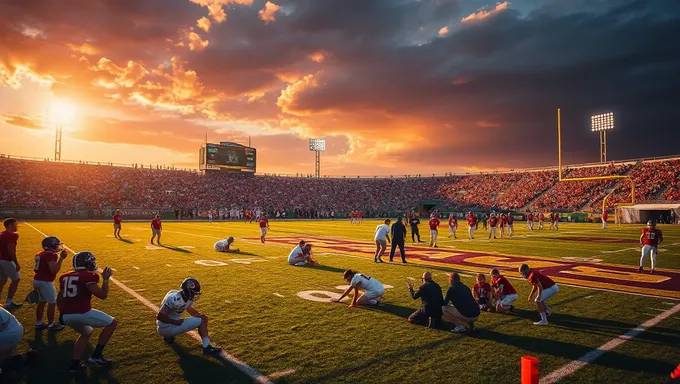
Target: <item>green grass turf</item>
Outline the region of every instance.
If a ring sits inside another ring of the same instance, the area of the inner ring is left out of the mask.
[[[30,222],[43,232],[58,237],[74,250],[89,250],[96,253],[99,265],[115,267],[114,277],[157,305],[169,289],[176,289],[184,278],[192,275],[201,281],[203,293],[195,307],[210,317],[211,340],[264,374],[295,369],[295,373],[276,379],[283,383],[395,383],[399,382],[464,383],[481,382],[518,383],[521,355],[539,357],[541,373],[545,375],[663,312],[677,301],[564,286],[551,302],[555,311],[550,327],[536,327],[530,324],[538,318],[534,307],[525,301],[531,287],[526,281],[512,280],[520,295],[515,316],[483,312],[477,324],[478,331],[470,335],[456,335],[444,330],[432,330],[408,324],[405,318],[421,304],[407,296],[406,283],[408,277],[418,279],[427,266],[376,264],[369,259],[336,255],[319,255],[321,268],[299,268],[287,266],[288,247],[239,241],[260,236],[256,224],[232,223],[164,222],[163,241],[168,249],[146,250],[150,234],[148,223],[123,223],[124,242],[111,237],[111,223],[81,222]],[[117,362],[112,368],[90,370],[88,378],[76,381],[66,374],[75,334],[70,328],[54,336],[34,333],[34,307],[27,305],[13,312],[26,328],[25,337],[17,351],[41,345],[46,348],[45,358],[38,365],[11,374],[4,382],[199,383],[250,382],[248,377],[217,359],[203,356],[199,344],[187,336],[179,336],[175,346],[166,346],[155,332],[155,315],[150,309],[113,284],[108,300],[93,299],[93,306],[116,317],[121,322],[104,354]],[[675,314],[654,328],[618,348],[561,382],[568,383],[663,383],[680,359],[680,314]],[[632,244],[615,244],[560,241],[559,236],[639,238],[639,226],[612,227],[604,233],[596,224],[563,224],[560,232],[534,231],[529,238],[523,224],[516,223],[517,238],[489,242],[443,241],[441,246],[466,250],[549,257],[577,256],[598,258],[610,263],[637,265],[640,251],[602,252],[636,247]],[[295,295],[304,290],[340,291],[333,287],[343,285],[342,270],[352,267],[395,287],[387,291],[385,305],[377,309],[350,309],[344,304],[311,302]],[[331,236],[371,241],[377,220],[351,226],[348,222],[274,221],[269,236]],[[33,255],[39,248],[42,235],[21,223],[18,252],[24,276],[16,298],[23,298],[31,289]],[[660,268],[680,268],[677,246],[670,245],[680,241],[680,227],[661,226],[667,240],[658,259]],[[218,254],[211,249],[214,241],[234,235],[242,255]],[[198,260],[220,261],[228,265],[208,267],[194,263]],[[445,289],[448,284],[442,270],[436,270],[435,279]],[[231,260],[246,258],[260,261],[242,265]],[[472,277],[462,277],[465,284],[472,285]]]

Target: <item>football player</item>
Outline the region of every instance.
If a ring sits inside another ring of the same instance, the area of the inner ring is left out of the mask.
[[[532,289],[528,298],[529,304],[533,299],[539,311],[541,320],[533,324],[543,326],[548,325],[547,316],[552,315],[552,308],[548,305],[547,300],[555,295],[559,290],[557,284],[550,278],[539,271],[530,269],[527,264],[522,264],[519,269],[519,273],[532,284]]]
[[[498,220],[495,213],[492,212],[488,220],[489,232],[489,237],[487,238],[491,239],[493,235],[493,239],[496,239],[497,228]]]
[[[344,280],[351,286],[337,299],[331,301],[339,302],[352,291],[354,291],[353,299],[349,307],[353,308],[360,305],[368,305],[377,306],[383,301],[385,289],[382,283],[370,276],[350,270],[346,270],[343,275]],[[359,289],[365,292],[359,297]]]
[[[269,221],[266,215],[263,215],[259,218],[258,223],[260,228],[261,236],[260,238],[262,243],[265,243],[265,237],[269,229]]]
[[[494,293],[496,311],[500,313],[511,312],[514,310],[513,302],[517,300],[518,296],[516,291],[507,279],[499,273],[498,269],[495,268],[491,270],[491,283]]]
[[[290,252],[288,259],[288,264],[295,266],[303,266],[309,264],[316,266],[320,264],[317,261],[313,259],[311,254],[312,246],[311,244],[307,244],[304,240],[300,240],[299,244]]]
[[[0,364],[7,358],[12,355],[12,352],[22,339],[24,331],[23,327],[13,315],[4,308],[0,308]]]
[[[449,237],[453,234],[454,239],[457,239],[456,232],[458,225],[457,219],[454,213],[450,213],[449,218],[449,231],[450,233],[448,237]]]
[[[514,233],[514,227],[513,222],[514,224],[514,219],[512,215],[512,212],[508,212],[506,219],[509,237],[512,237]]]
[[[157,331],[167,344],[172,344],[176,336],[197,329],[201,339],[204,354],[217,355],[222,351],[222,348],[213,346],[210,342],[208,332],[208,317],[193,308],[193,304],[200,297],[201,291],[201,287],[199,281],[193,278],[188,278],[183,281],[179,290],[170,290],[163,299],[160,310],[157,316]],[[182,318],[181,315],[185,310],[193,317]]]
[[[112,269],[106,266],[101,275],[103,279],[102,286],[98,285],[100,276],[97,272],[96,256],[88,251],[80,251],[73,256],[73,266],[74,270],[65,274],[60,277],[60,290],[57,302],[61,314],[60,321],[80,334],[74,345],[72,362],[68,372],[75,373],[85,370],[85,366],[81,363],[81,359],[87,347],[94,328],[103,328],[96,347],[88,361],[90,364],[108,365],[113,362],[103,357],[103,350],[116,328],[118,323],[116,319],[101,311],[93,309],[91,305],[92,295],[104,301],[109,295],[109,280],[112,274]]]
[[[42,245],[43,251],[35,254],[35,263],[33,285],[38,294],[38,304],[36,310],[36,321],[35,330],[42,330],[46,328],[50,331],[59,331],[63,329],[63,325],[54,323],[57,298],[57,293],[53,283],[67,255],[67,251],[62,248],[62,242],[56,237],[50,236],[42,239]],[[45,307],[47,303],[47,315],[48,325],[44,324],[42,320]]]
[[[3,232],[0,232],[0,293],[1,293],[8,279],[11,280],[8,290],[7,300],[3,306],[7,309],[13,309],[21,307],[23,304],[14,302],[13,298],[20,282],[20,267],[16,253],[17,242],[19,237],[17,233],[18,227],[18,220],[13,218],[4,219],[3,225],[5,229]]]
[[[473,240],[474,238],[474,232],[476,228],[477,224],[477,220],[476,216],[471,212],[473,211],[469,211],[467,215],[468,229],[469,240]]]
[[[491,295],[492,289],[490,284],[485,281],[485,276],[483,273],[479,273],[476,278],[476,282],[473,286],[472,293],[474,298],[477,302],[479,306],[480,310],[491,311],[490,304],[491,306]]]
[[[606,209],[605,208],[602,212],[601,218],[602,224],[602,229],[604,230],[608,229],[607,228],[608,213]]]
[[[158,237],[157,243],[160,245],[161,238],[162,226],[160,215],[157,214],[151,222],[152,236],[150,241],[152,245],[153,244],[154,238]]]
[[[533,223],[534,215],[530,212],[532,211],[527,211],[526,218],[527,224],[527,228],[532,231],[534,226],[534,221]]]
[[[643,228],[640,240],[640,244],[642,248],[642,254],[640,260],[640,264],[638,272],[642,272],[647,258],[651,258],[651,273],[654,273],[656,264],[656,259],[658,252],[658,245],[663,242],[663,235],[662,231],[656,228],[656,223],[651,220],[647,222],[647,227]]]
[[[114,237],[120,239],[120,233],[122,226],[122,216],[120,210],[116,210],[116,211],[113,217],[114,231]]]
[[[214,248],[216,252],[233,253],[238,253],[241,251],[237,248],[232,249],[231,246],[234,241],[234,237],[228,237],[227,239],[218,241],[214,244]]]
[[[543,230],[544,228],[544,220],[545,220],[543,212],[538,212],[537,214],[537,218],[539,223],[538,228],[539,230]]]
[[[436,214],[433,213],[428,223],[430,230],[430,247],[438,248],[436,243],[438,235],[438,228],[440,224],[440,222]]]

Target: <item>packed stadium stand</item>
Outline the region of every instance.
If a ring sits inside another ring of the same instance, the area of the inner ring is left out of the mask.
[[[331,177],[318,178],[222,173],[201,174],[194,171],[35,161],[2,157],[0,161],[0,207],[49,208],[128,208],[205,210],[210,209],[261,209],[270,213],[287,210],[304,217],[326,217],[331,212],[364,211],[367,217],[412,209],[422,201],[433,201],[444,210],[488,209],[493,208],[519,210],[599,211],[607,190],[615,190],[609,204],[629,199],[630,188],[625,182],[614,180],[559,183],[557,169],[423,177],[357,178]],[[609,175],[630,175],[635,182],[637,200],[680,200],[680,158],[673,159],[628,161],[604,166],[572,166],[565,170],[565,177],[587,177]]]

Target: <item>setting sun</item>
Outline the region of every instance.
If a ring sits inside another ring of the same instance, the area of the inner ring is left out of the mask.
[[[75,119],[76,115],[76,108],[73,104],[68,101],[58,99],[51,103],[48,113],[48,121],[52,123],[60,124],[64,124],[73,123]]]

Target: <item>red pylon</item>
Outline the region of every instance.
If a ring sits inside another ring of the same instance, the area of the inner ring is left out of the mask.
[[[521,359],[521,384],[539,384],[539,378],[538,359],[534,357],[530,356],[523,356]]]

